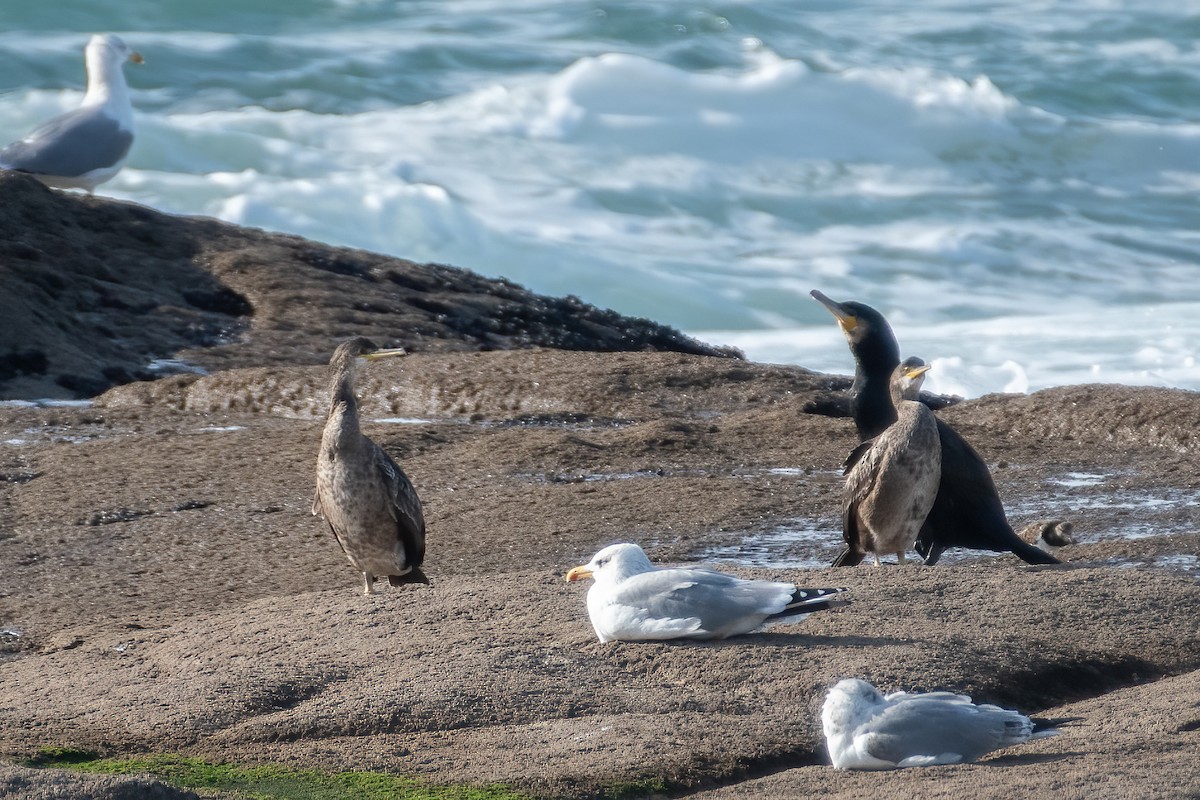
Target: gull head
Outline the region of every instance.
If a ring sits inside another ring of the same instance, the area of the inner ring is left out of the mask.
[[[867,682],[859,679],[843,679],[829,689],[822,710],[822,723],[826,733],[845,731],[855,727],[878,706],[885,702],[884,698],[874,686]]]
[[[90,39],[85,51],[91,59],[93,56],[118,67],[126,61],[130,61],[136,64],[142,64],[144,60],[141,54],[131,49],[120,37],[113,34],[96,34]]]
[[[655,570],[655,568],[639,545],[631,543],[618,543],[598,551],[588,564],[572,568],[565,576],[567,581],[575,581],[590,578],[594,579],[597,585],[611,585],[616,584],[634,575]]]

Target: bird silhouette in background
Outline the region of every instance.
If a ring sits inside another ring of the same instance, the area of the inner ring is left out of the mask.
[[[29,173],[47,185],[56,188],[83,188],[90,194],[96,186],[114,177],[124,165],[134,138],[133,109],[123,71],[125,62],[143,63],[142,56],[130,48],[120,37],[111,34],[93,35],[85,49],[87,90],[80,107],[46,121],[22,139],[0,150],[0,168]]]

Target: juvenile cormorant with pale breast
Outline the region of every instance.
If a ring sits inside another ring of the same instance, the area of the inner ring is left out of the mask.
[[[843,534],[847,547],[834,562],[833,566],[854,566],[861,562],[866,552],[874,553],[876,566],[880,565],[880,554],[895,553],[900,564],[905,564],[905,554],[913,544],[935,500],[941,473],[941,453],[936,418],[928,407],[916,400],[924,374],[929,368],[920,358],[909,358],[895,369],[891,381],[891,399],[897,413],[897,420],[876,437],[863,444],[847,474],[843,502]]]
[[[934,565],[949,547],[1011,552],[1030,564],[1061,564],[1058,559],[1021,540],[1008,522],[992,478],[982,458],[955,430],[939,418],[937,424],[941,453],[941,473],[937,496],[915,543],[915,548],[927,565]],[[899,348],[892,330],[882,315],[873,308],[857,302],[835,302],[815,289],[811,295],[835,316],[846,338],[856,362],[852,409],[860,438],[865,440],[877,435],[896,420],[896,412],[888,388],[892,372],[899,363]],[[886,402],[878,400],[882,391],[887,391]]]
[[[425,552],[425,526],[421,504],[413,485],[395,461],[377,444],[361,433],[354,389],[354,371],[358,358],[369,360],[405,355],[404,349],[381,349],[364,337],[355,337],[338,346],[331,359],[331,401],[318,458],[317,487],[311,513],[325,518],[351,564],[363,574],[364,594],[372,595],[375,578],[387,576],[389,584],[430,583],[421,570]]]

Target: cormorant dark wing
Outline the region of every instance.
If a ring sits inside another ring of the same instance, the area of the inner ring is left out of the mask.
[[[391,501],[389,511],[397,524],[397,534],[404,547],[407,565],[415,569],[423,563],[425,552],[425,525],[421,504],[412,483],[392,458],[377,444],[373,443],[375,452],[375,463],[381,477],[387,488],[387,494]]]
[[[942,453],[941,474],[937,496],[915,544],[915,548],[928,565],[935,564],[945,549],[952,547],[998,551],[1010,551],[1029,563],[1041,564],[1062,563],[1057,559],[1021,540],[1009,524],[992,478],[984,461],[962,436],[939,418],[937,424]]]
[[[862,442],[851,451],[846,458],[843,465],[843,475],[847,477],[862,458],[871,448],[875,440],[873,437]]]

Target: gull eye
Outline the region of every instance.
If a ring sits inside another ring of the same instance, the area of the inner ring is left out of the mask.
[[[602,567],[609,563],[610,559],[609,557],[605,557],[597,562],[597,567]]]

